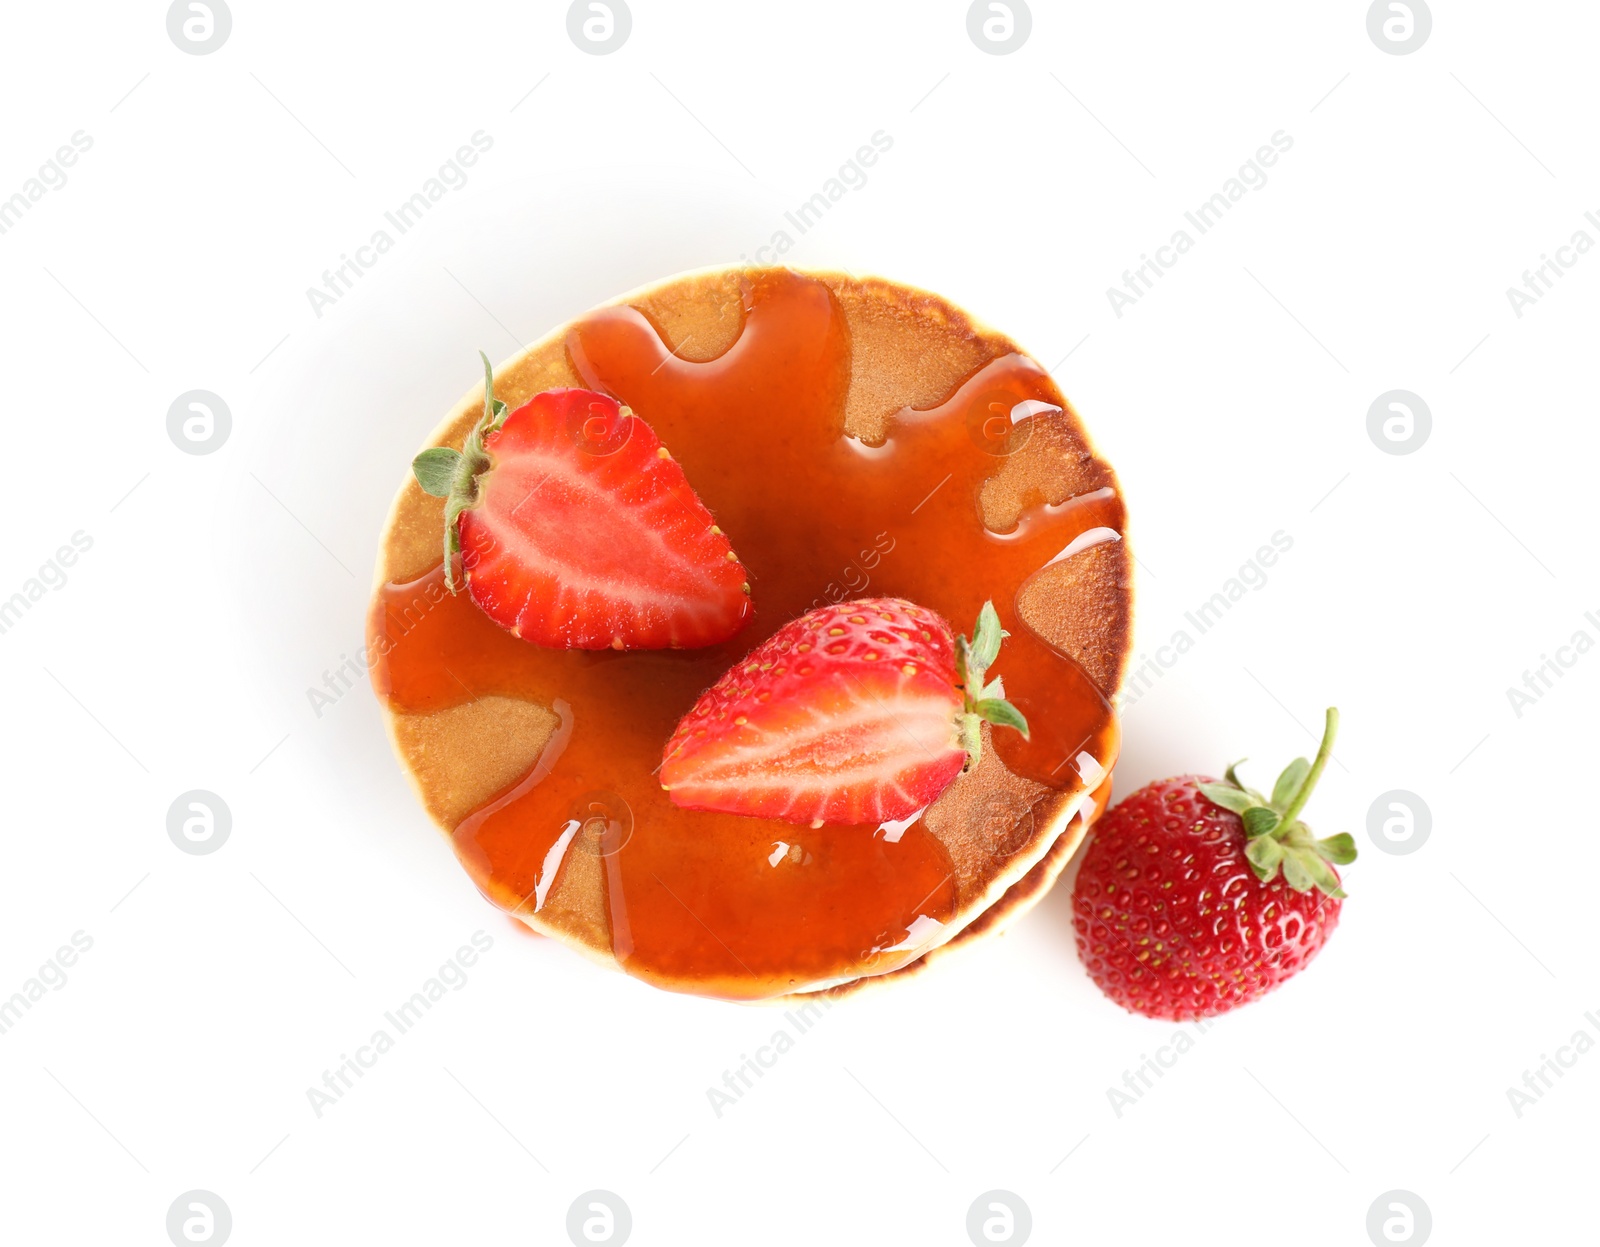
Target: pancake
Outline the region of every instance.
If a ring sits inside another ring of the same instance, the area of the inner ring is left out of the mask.
[[[883,280],[775,269],[725,269],[686,274],[616,300],[562,327],[495,369],[495,395],[514,409],[542,390],[573,385],[611,393],[651,424],[732,541],[751,576],[755,618],[745,632],[713,650],[590,655],[528,647],[490,625],[465,595],[439,591],[443,505],[406,475],[381,540],[369,626],[369,660],[394,746],[422,804],[487,898],[535,930],[663,988],[745,1001],[847,991],[916,972],[952,947],[1000,931],[1047,891],[1106,802],[1118,739],[1110,703],[1131,646],[1131,564],[1115,477],[1048,375],[1012,342],[933,294]],[[971,629],[970,604],[991,595],[1012,632],[995,667],[1035,728],[1026,746],[985,728],[984,757],[907,827],[816,829],[676,811],[655,789],[647,757],[716,676],[815,599],[903,595],[942,612],[958,632]],[[483,410],[481,382],[437,428],[425,445],[459,447]]]

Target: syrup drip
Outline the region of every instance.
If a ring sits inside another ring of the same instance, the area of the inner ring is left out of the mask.
[[[626,971],[662,986],[729,998],[761,998],[896,969],[938,942],[961,902],[949,853],[920,819],[907,826],[820,828],[676,808],[654,777],[664,743],[704,688],[783,624],[823,601],[882,595],[904,597],[940,612],[958,632],[969,632],[984,600],[992,599],[1010,635],[993,670],[1032,725],[1031,741],[1010,730],[994,732],[993,747],[1010,770],[1054,788],[1095,787],[1114,762],[1117,729],[1104,697],[1080,667],[1021,624],[1014,602],[1028,578],[1064,551],[1117,537],[1124,510],[1109,486],[1054,505],[1033,505],[1010,533],[992,533],[983,524],[978,492],[1001,461],[996,454],[1026,437],[1028,412],[1059,409],[1064,400],[1036,363],[1015,354],[988,363],[937,408],[899,412],[882,446],[870,447],[842,433],[851,354],[844,318],[826,285],[781,269],[750,277],[742,335],[722,357],[701,364],[676,358],[642,314],[628,307],[598,310],[570,331],[567,354],[587,387],[613,395],[651,424],[723,528],[751,578],[754,618],[730,643],[699,650],[596,652],[538,649],[498,628],[463,594],[441,596],[442,570],[379,591],[370,624],[376,690],[395,711],[425,714],[494,693],[554,705],[562,723],[531,773],[465,819],[452,835],[459,857],[485,895],[509,912],[537,912],[569,853],[601,854],[615,957]]]

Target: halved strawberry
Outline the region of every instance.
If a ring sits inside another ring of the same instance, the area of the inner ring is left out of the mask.
[[[485,357],[485,412],[460,452],[442,446],[424,451],[414,459],[413,470],[424,491],[448,499],[445,514],[445,567],[450,592],[457,591],[456,553],[473,600],[490,618],[526,641],[550,647],[584,649],[712,646],[733,636],[750,616],[748,577],[721,531],[649,425],[611,397],[579,388],[543,391],[510,415],[493,396],[493,374]]]
[[[816,609],[787,624],[724,675],[682,719],[664,751],[660,779],[674,804],[803,823],[873,824],[909,816],[931,803],[981,751],[980,719],[1027,732],[1026,720],[1004,699],[1000,681],[983,684],[1005,634],[991,604],[985,604],[972,640],[953,636],[949,625],[933,612],[901,599],[871,598]]]

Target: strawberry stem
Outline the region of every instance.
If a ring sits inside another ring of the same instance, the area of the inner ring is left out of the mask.
[[[1324,735],[1312,765],[1303,782],[1288,805],[1282,812],[1281,822],[1285,825],[1291,825],[1307,802],[1330,758],[1339,723],[1339,715],[1336,708],[1330,706],[1326,712]]]
[[[1209,801],[1240,816],[1246,837],[1246,856],[1260,882],[1270,882],[1281,872],[1288,886],[1302,892],[1315,888],[1335,899],[1346,896],[1332,865],[1346,865],[1357,858],[1353,838],[1346,833],[1319,840],[1298,818],[1331,757],[1339,722],[1338,709],[1327,709],[1325,731],[1314,761],[1308,764],[1304,758],[1296,758],[1279,777],[1270,799],[1240,783],[1234,765],[1228,768],[1226,783],[1200,783],[1199,790]]]

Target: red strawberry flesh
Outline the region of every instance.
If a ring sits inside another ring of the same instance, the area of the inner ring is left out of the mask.
[[[660,777],[674,804],[803,823],[874,824],[911,815],[932,802],[960,773],[968,758],[957,728],[965,701],[957,683],[954,639],[948,625],[934,613],[904,600],[879,598],[819,608],[787,624],[724,675],[680,723],[666,747]]]
[[[698,647],[726,641],[750,616],[747,577],[728,541],[648,424],[604,395],[578,388],[541,392],[482,439],[490,466],[477,477],[477,500],[459,516],[462,561],[472,599],[491,618],[526,641],[546,646],[584,649]]]

